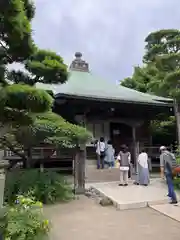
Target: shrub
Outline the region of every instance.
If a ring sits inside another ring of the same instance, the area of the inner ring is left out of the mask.
[[[180,178],[175,177],[173,181],[175,189],[176,189],[180,190]]]
[[[13,206],[8,206],[1,219],[2,225],[1,223],[2,228],[1,229],[3,233],[3,239],[8,240],[40,240],[45,239],[48,235],[48,234],[50,227],[49,221],[44,218],[42,210],[42,204],[41,202],[37,202],[30,198],[27,198],[23,196],[18,196]]]
[[[53,171],[48,170],[44,170],[44,172],[40,172],[40,170],[38,169],[27,170],[29,169],[25,170],[16,170],[12,172],[8,172],[6,176],[5,191],[5,201],[10,204],[13,203],[17,195],[21,195],[30,196],[34,197],[36,200],[46,204],[50,203],[54,203],[60,201],[66,201],[71,199],[72,197],[72,189],[69,184],[65,181],[64,177],[57,173]]]

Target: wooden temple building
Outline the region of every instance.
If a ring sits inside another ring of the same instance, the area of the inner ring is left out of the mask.
[[[93,75],[89,68],[89,65],[86,61],[82,60],[82,53],[76,53],[75,58],[70,65],[68,81],[66,83],[57,85],[51,85],[37,84],[37,87],[54,91],[53,92],[55,97],[54,106],[54,112],[62,116],[70,122],[82,125],[92,132],[94,139],[98,140],[100,137],[104,137],[106,141],[111,140],[117,154],[119,152],[121,144],[126,144],[129,148],[133,157],[132,159],[136,166],[136,157],[140,149],[145,147],[147,148],[152,147],[152,142],[150,128],[150,120],[155,119],[157,114],[165,112],[170,114],[173,105],[172,100],[148,94],[146,94],[124,87],[119,84],[102,79]],[[46,149],[33,149],[34,153],[33,155],[38,161],[35,167],[39,167],[42,159],[45,168],[51,168],[55,166],[55,164],[60,164],[61,170],[68,170],[70,167],[71,173],[74,173],[74,185],[75,192],[84,193],[85,185],[85,163],[86,159],[95,159],[96,157],[94,141],[87,143],[85,152],[81,147],[74,160],[71,151],[67,150],[68,157],[62,154],[62,149],[56,149],[57,151]],[[5,151],[5,159],[10,160],[16,159],[18,156],[15,155],[8,151]],[[148,151],[149,156],[151,156]]]
[[[49,85],[48,89],[52,89],[55,95],[55,100],[54,111],[62,116],[69,121],[73,123],[81,124],[93,133],[94,139],[98,139],[103,136],[107,140],[111,139],[115,149],[118,153],[121,144],[127,144],[134,159],[140,148],[152,145],[151,139],[151,135],[149,127],[150,121],[155,118],[157,114],[164,112],[172,112],[172,100],[165,98],[143,93],[124,87],[119,84],[105,80],[93,75],[93,74],[90,70],[89,65],[86,61],[82,60],[82,53],[77,52],[74,59],[71,64],[69,70],[69,77],[66,83],[59,85]],[[95,151],[94,144],[90,142],[86,145],[87,153],[87,158],[91,159],[95,157]],[[47,85],[42,87],[47,89]]]

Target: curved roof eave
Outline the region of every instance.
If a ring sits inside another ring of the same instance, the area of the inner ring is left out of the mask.
[[[173,106],[173,100],[168,98],[161,97],[145,93],[139,92],[133,89],[130,89],[114,83],[103,80],[92,75],[91,72],[71,71],[67,82],[63,84],[37,84],[36,86],[41,88],[46,89],[52,90],[55,95],[55,98],[67,97],[68,98],[75,98],[92,100],[107,101],[115,102],[130,103],[147,105],[166,106]]]
[[[133,100],[129,100],[113,98],[108,98],[96,96],[92,96],[76,95],[78,94],[74,95],[70,94],[59,93],[55,95],[55,98],[58,99],[62,97],[62,98],[77,99],[81,99],[86,100],[84,99],[91,101],[98,101],[107,102],[107,101],[119,103],[135,104],[144,105],[151,105],[168,107],[172,107],[172,100],[171,102],[167,101],[166,102],[160,101],[152,101],[146,102]]]

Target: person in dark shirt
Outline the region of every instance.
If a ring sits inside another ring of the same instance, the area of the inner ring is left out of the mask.
[[[175,157],[170,151],[169,152],[165,146],[161,146],[160,149],[161,154],[160,157],[160,164],[161,176],[163,179],[165,175],[168,187],[168,196],[172,199],[171,204],[177,204],[177,198],[174,190],[173,179],[173,164],[175,161]]]

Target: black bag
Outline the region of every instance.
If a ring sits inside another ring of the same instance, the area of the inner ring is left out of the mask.
[[[105,157],[105,151],[100,151],[100,157]]]

